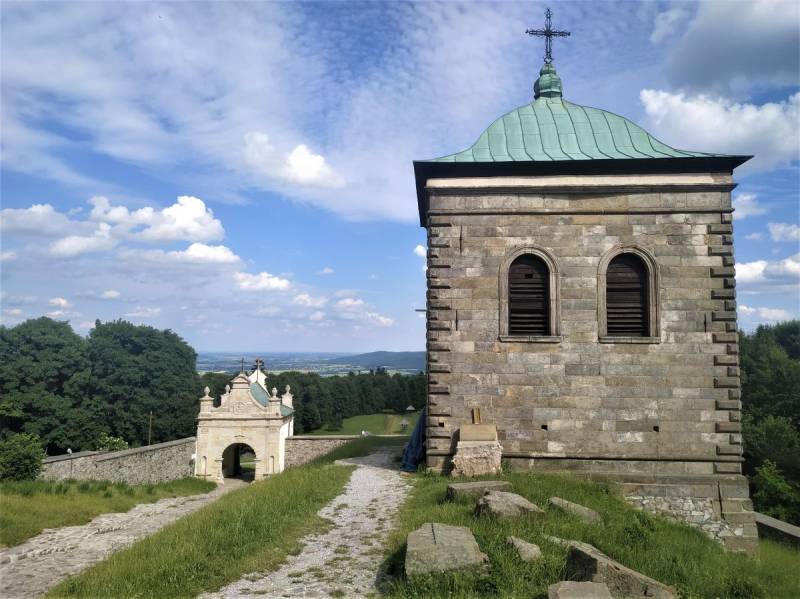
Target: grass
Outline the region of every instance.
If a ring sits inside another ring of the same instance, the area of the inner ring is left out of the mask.
[[[103,513],[127,511],[137,504],[153,502],[163,498],[204,493],[214,488],[215,484],[194,478],[179,480],[153,485],[130,485],[103,481],[40,481],[6,482],[0,483],[0,545],[7,546],[16,545],[41,532],[43,529],[84,524]]]
[[[420,413],[418,412],[400,414],[382,414],[360,415],[344,419],[342,428],[337,430],[330,430],[326,427],[311,432],[310,435],[360,435],[363,430],[375,434],[411,434]],[[400,423],[405,419],[408,423],[407,429],[403,430]]]
[[[218,500],[54,587],[47,595],[53,597],[135,597],[140,598],[193,597],[205,591],[214,591],[248,573],[271,571],[278,568],[289,554],[296,554],[301,550],[300,539],[309,533],[324,530],[329,522],[317,516],[316,512],[341,493],[354,467],[334,464],[333,460],[364,455],[380,445],[399,445],[403,439],[370,437],[355,440],[302,467],[290,468],[282,473],[231,492]]]
[[[547,597],[547,586],[561,580],[567,548],[548,541],[545,535],[588,542],[625,565],[677,588],[683,598],[800,598],[800,579],[797,575],[800,552],[768,541],[763,541],[757,559],[727,552],[697,529],[633,510],[605,485],[556,476],[509,472],[497,478],[512,482],[515,491],[542,507],[546,506],[548,497],[556,495],[588,506],[603,514],[603,525],[587,524],[573,516],[548,509],[545,516],[510,520],[479,519],[473,518],[474,500],[451,502],[445,500],[445,488],[450,481],[438,476],[415,475],[413,492],[398,514],[387,548],[387,566],[394,576],[384,591],[388,596],[398,598]],[[491,567],[487,575],[471,572],[406,579],[402,575],[406,535],[426,522],[439,522],[470,527],[483,551],[490,557]],[[522,563],[505,541],[508,535],[518,536],[541,547],[544,557],[533,563]]]

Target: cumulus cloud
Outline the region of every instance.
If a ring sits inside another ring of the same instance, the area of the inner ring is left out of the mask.
[[[335,270],[332,268],[327,266],[316,273],[319,275],[331,275],[335,274]]]
[[[292,301],[293,304],[305,307],[313,307],[317,308],[322,306],[327,303],[327,298],[323,297],[315,297],[306,293],[302,293],[295,296]]]
[[[772,240],[778,242],[800,242],[800,226],[792,224],[780,223],[768,223],[768,227]]]
[[[326,316],[324,312],[320,311],[315,311],[309,316],[309,320],[313,322],[319,322],[324,320]]]
[[[5,262],[15,260],[17,257],[17,253],[14,251],[8,250],[10,251],[4,251],[0,252],[0,262]]]
[[[34,204],[30,208],[18,209],[9,208],[0,210],[0,230],[7,233],[17,232],[24,233],[34,233],[40,235],[58,235],[70,229],[71,223],[67,216],[59,212],[51,204]]]
[[[349,297],[340,299],[336,303],[337,307],[345,309],[354,309],[359,308],[365,305],[364,301],[358,298],[352,298]]]
[[[201,243],[192,243],[186,250],[180,251],[171,251],[166,254],[170,259],[196,263],[205,263],[230,264],[239,262],[240,258],[227,247],[222,245],[212,246]]]
[[[122,295],[119,291],[111,289],[104,291],[100,294],[101,299],[110,300],[118,299]]]
[[[763,236],[764,235],[760,232],[756,232],[745,235],[745,239],[748,240],[752,241],[761,240]]]
[[[138,318],[142,319],[153,318],[157,316],[161,313],[161,308],[157,307],[146,307],[138,306],[130,312],[125,314],[126,317],[133,318]]]
[[[778,308],[756,307],[752,307],[742,304],[738,306],[738,313],[746,320],[758,319],[759,322],[774,322],[791,319],[792,315],[786,310]]]
[[[22,309],[18,308],[8,308],[10,309],[5,309],[3,312],[8,315],[14,317],[19,317],[23,315],[24,313]]]
[[[425,246],[418,244],[414,249],[414,254],[417,256],[425,258],[427,255],[427,249]]]
[[[735,210],[733,216],[734,220],[740,220],[752,216],[763,214],[768,211],[758,203],[756,194],[741,193],[735,196],[732,203]]]
[[[366,311],[365,316],[367,322],[378,326],[385,327],[389,327],[394,324],[394,320],[391,318],[382,315],[378,313],[374,312]]]
[[[695,17],[680,40],[675,45],[667,60],[667,72],[672,82],[679,87],[702,92],[731,93],[756,95],[767,86],[785,87],[797,85],[800,71],[800,4],[791,1],[761,0],[734,3],[709,1],[698,3]]]
[[[645,89],[639,93],[646,112],[649,129],[655,136],[680,149],[756,156],[736,171],[766,171],[798,161],[800,133],[800,91],[781,102],[771,102],[760,105],[734,102],[724,98],[701,95],[691,96],[681,93]]]
[[[736,264],[736,278],[744,293],[755,293],[761,291],[770,291],[778,293],[787,292],[800,293],[800,254],[796,254],[786,258],[774,261],[760,260]]]
[[[291,289],[291,281],[279,277],[263,271],[256,274],[241,272],[234,273],[234,278],[239,289],[246,291],[281,291]]]
[[[305,144],[299,144],[288,155],[282,172],[287,180],[300,184],[339,187],[344,184],[343,179],[332,170],[322,155],[313,153]]]
[[[87,253],[108,251],[114,248],[120,241],[113,237],[111,227],[106,223],[99,223],[97,229],[90,235],[70,235],[53,242],[49,247],[49,253],[53,256],[64,258],[69,258],[78,256]]]
[[[55,307],[62,308],[67,308],[71,306],[71,302],[66,299],[62,297],[55,297],[48,300],[48,304]]]

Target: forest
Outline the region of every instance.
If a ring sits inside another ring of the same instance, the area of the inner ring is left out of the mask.
[[[234,373],[196,373],[196,352],[174,332],[120,321],[98,322],[86,338],[75,333],[69,324],[44,317],[23,322],[12,328],[0,326],[0,446],[21,434],[37,441],[49,455],[111,446],[116,441],[136,446],[192,436],[203,388],[208,385],[213,396],[218,398]],[[764,326],[751,333],[740,332],[745,472],[749,477],[757,510],[800,525],[800,320]],[[293,389],[297,434],[319,429],[338,430],[343,418],[386,411],[403,412],[409,405],[419,410],[425,403],[425,375],[390,375],[379,369],[366,374],[326,377],[311,373],[289,372],[269,375],[268,385],[283,391],[287,383]]]

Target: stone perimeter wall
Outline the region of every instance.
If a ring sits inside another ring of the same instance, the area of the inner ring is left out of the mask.
[[[45,458],[40,478],[47,480],[104,480],[134,484],[154,484],[193,476],[193,466],[192,457],[195,451],[195,437],[191,437],[144,447],[112,452],[83,452]]]
[[[302,465],[335,449],[351,441],[360,437],[356,435],[330,436],[318,436],[308,435],[306,436],[296,436],[288,437],[285,442],[285,467],[296,466]]]

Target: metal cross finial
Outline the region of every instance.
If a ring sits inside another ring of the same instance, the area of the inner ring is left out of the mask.
[[[259,357],[255,359],[255,370],[260,370],[262,366],[263,368],[264,363],[262,359]]]
[[[545,29],[530,29],[526,30],[526,34],[545,38],[545,51],[544,62],[548,64],[552,63],[552,37],[565,37],[570,36],[570,32],[566,31],[553,30],[551,24],[551,10],[547,7],[545,15]]]
[[[245,359],[243,356],[241,359],[241,368],[240,372],[244,373],[244,365]]]

